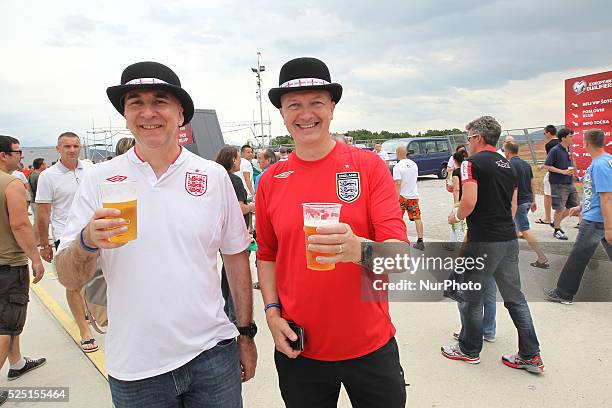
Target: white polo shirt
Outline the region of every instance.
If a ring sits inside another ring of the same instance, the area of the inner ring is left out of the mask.
[[[237,330],[224,313],[220,279],[217,269],[217,253],[236,254],[246,249],[250,242],[242,214],[227,172],[222,166],[183,149],[177,159],[158,180],[149,164],[140,160],[132,147],[126,154],[96,165],[87,173],[76,194],[59,252],[70,245],[90,219],[94,211],[102,207],[99,189],[101,183],[126,180],[137,182],[138,239],[116,249],[100,251],[100,264],[108,285],[107,294],[109,323],[105,343],[108,373],[114,378],[131,381],[150,377],[165,373],[184,365],[202,352],[215,346],[219,341],[237,336]]]
[[[76,168],[73,172],[63,165],[60,161],[40,173],[37,186],[36,203],[47,203],[51,204],[51,215],[50,220],[52,227],[52,235],[54,241],[61,239],[69,213],[70,207],[79,184],[83,179],[86,171],[91,165],[79,160]]]
[[[383,150],[379,151],[381,152],[377,152],[377,155],[385,162],[390,160],[390,158],[387,152]]]
[[[244,187],[247,192],[247,196],[249,199],[252,198],[252,195],[246,184],[245,178],[243,173],[246,172],[250,173],[250,177],[251,183],[254,189],[253,168],[253,167],[251,163],[247,160],[245,158],[241,158],[240,170],[234,173],[236,175],[241,178]]]
[[[419,198],[417,187],[418,171],[418,167],[416,163],[409,159],[401,159],[393,168],[393,180],[401,180],[400,195],[405,198],[410,199]]]

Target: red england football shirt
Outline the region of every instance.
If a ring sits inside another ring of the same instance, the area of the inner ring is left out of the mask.
[[[316,161],[302,161],[294,152],[287,160],[273,165],[261,176],[256,197],[256,223],[259,260],[275,262],[277,287],[283,318],[294,321],[305,329],[305,349],[302,355],[316,360],[335,361],[357,358],[372,352],[386,344],[396,332],[389,315],[387,301],[363,301],[361,295],[361,267],[353,263],[337,263],[334,271],[316,271],[307,269],[303,225],[302,202],[333,202],[342,204],[340,221],[349,224],[356,235],[379,242],[390,239],[407,240],[406,226],[403,222],[392,177],[386,165],[376,154],[339,143],[334,148],[326,157]]]

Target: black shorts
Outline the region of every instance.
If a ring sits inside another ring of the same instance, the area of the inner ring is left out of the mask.
[[[282,397],[287,408],[319,408],[336,407],[339,395],[341,384],[343,384],[351,401],[352,406],[356,408],[367,407],[403,408],[406,404],[406,384],[404,380],[404,373],[400,364],[398,348],[396,341],[393,337],[386,345],[371,353],[358,358],[340,361],[320,361],[298,356],[295,360],[275,350],[275,361],[279,379],[279,385]]]
[[[6,266],[0,266],[0,335],[16,336],[22,333],[26,319],[27,309],[27,304],[29,300],[29,269],[27,265],[14,267]]]

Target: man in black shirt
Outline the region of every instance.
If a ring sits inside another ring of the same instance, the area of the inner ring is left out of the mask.
[[[544,369],[537,338],[527,302],[521,290],[518,262],[519,249],[513,219],[517,201],[517,176],[507,160],[496,153],[495,146],[501,133],[501,126],[493,117],[484,116],[469,123],[466,127],[468,134],[468,149],[471,155],[461,166],[463,194],[459,209],[448,217],[449,224],[466,218],[468,225],[466,249],[462,256],[473,259],[479,266],[466,268],[465,280],[472,288],[465,291],[461,315],[462,327],[457,345],[441,346],[442,354],[447,358],[475,364],[480,362],[479,354],[483,343],[483,298],[491,275],[495,280],[503,299],[518,332],[519,354],[502,356],[502,362],[511,368],[522,369],[535,373],[542,373]]]
[[[531,166],[526,162],[518,157],[519,147],[517,143],[506,143],[504,147],[504,152],[512,167],[516,171],[518,178],[517,209],[516,214],[514,219],[517,231],[521,233],[530,246],[536,253],[538,257],[535,262],[530,263],[531,266],[545,269],[549,268],[548,260],[540,248],[536,237],[531,233],[528,216],[529,210],[535,212],[537,208],[533,193],[533,174]]]
[[[573,142],[573,131],[565,128],[558,131],[557,136],[560,142],[549,151],[545,163],[545,167],[549,172],[549,179],[551,187],[552,206],[554,210],[554,231],[553,235],[556,239],[565,240],[569,239],[561,228],[561,221],[568,216],[570,208],[579,205],[579,198],[574,183],[574,177],[575,171],[571,157],[571,153],[569,149]]]
[[[544,219],[540,218],[535,223],[549,225],[552,223],[551,218],[551,210],[552,206],[551,189],[549,179],[549,172],[546,173],[543,179],[544,193],[544,205],[545,215]],[[546,141],[545,148],[546,156],[550,151],[550,150],[560,142],[556,135],[558,131],[554,125],[547,125],[544,129],[544,137]],[[539,168],[543,169],[545,165],[540,165]]]

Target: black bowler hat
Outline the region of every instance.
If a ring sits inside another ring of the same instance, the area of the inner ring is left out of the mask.
[[[192,119],[194,112],[194,104],[189,94],[181,87],[181,83],[178,77],[171,69],[164,65],[156,62],[138,62],[127,67],[123,72],[121,78],[121,85],[109,87],[107,89],[108,98],[119,113],[124,115],[124,97],[127,92],[133,89],[160,89],[172,93],[180,102],[183,108],[184,121],[182,125],[188,124]]]
[[[330,92],[333,101],[337,103],[340,99],[342,95],[342,86],[337,83],[332,83],[328,67],[320,59],[305,57],[301,57],[289,61],[282,66],[279,76],[279,87],[270,89],[268,95],[271,102],[276,108],[281,108],[280,100],[282,95],[291,92],[307,90],[325,90]]]

